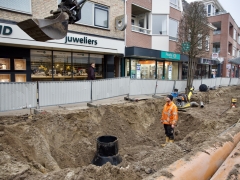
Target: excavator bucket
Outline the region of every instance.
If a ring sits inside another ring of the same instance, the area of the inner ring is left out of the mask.
[[[61,39],[65,37],[67,33],[68,29],[68,23],[69,17],[67,13],[63,12],[62,12],[57,15],[52,16],[45,19],[29,19],[18,23],[17,25],[26,33],[32,38],[37,41],[41,41],[43,42],[49,40],[57,39]]]

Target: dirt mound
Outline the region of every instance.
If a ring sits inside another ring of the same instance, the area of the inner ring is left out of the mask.
[[[0,179],[59,179],[70,180],[91,179],[132,180],[143,179],[148,177],[164,167],[169,165],[180,158],[199,149],[203,143],[218,135],[233,124],[237,122],[240,112],[238,108],[229,110],[223,113],[230,106],[230,99],[233,95],[237,99],[240,89],[235,87],[228,87],[215,90],[209,92],[209,104],[206,103],[204,108],[190,108],[185,112],[179,112],[179,122],[176,130],[179,132],[175,139],[175,144],[168,144],[162,149],[161,145],[165,140],[164,130],[159,120],[164,103],[164,99],[156,99],[144,101],[126,103],[122,105],[101,106],[97,108],[92,108],[78,111],[77,113],[61,114],[46,113],[35,115],[30,120],[27,115],[23,116],[0,117]],[[108,163],[101,167],[90,165],[96,150],[96,138],[103,135],[112,135],[118,137],[119,143],[119,152],[123,159],[122,163],[117,166],[112,166]],[[193,100],[197,100],[201,93],[198,93],[193,95]]]

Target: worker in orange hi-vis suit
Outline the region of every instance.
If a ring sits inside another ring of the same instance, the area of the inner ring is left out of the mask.
[[[166,104],[164,106],[162,113],[161,121],[164,126],[166,137],[166,143],[161,145],[164,147],[166,144],[167,143],[173,143],[174,141],[174,128],[178,120],[178,113],[177,108],[173,101],[173,96],[171,95],[167,95],[166,100]]]

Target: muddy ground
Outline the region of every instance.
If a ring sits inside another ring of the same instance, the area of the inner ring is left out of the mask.
[[[152,179],[162,173],[164,176],[171,176],[160,170],[181,158],[198,151],[202,148],[204,142],[211,141],[225,130],[237,122],[240,116],[240,107],[223,112],[230,106],[231,97],[237,97],[240,106],[240,87],[223,87],[209,92],[209,104],[205,104],[204,108],[197,107],[193,108],[189,108],[186,112],[179,112],[179,122],[176,130],[178,134],[175,139],[175,143],[169,144],[163,148],[161,145],[165,141],[165,137],[163,127],[159,120],[164,103],[164,99],[154,99],[136,102],[130,102],[116,105],[102,106],[79,111],[74,113],[65,111],[53,113],[46,112],[41,114],[35,115],[30,119],[28,115],[20,116],[16,116],[0,117],[0,180],[33,180],[37,179],[46,180],[129,180]],[[118,166],[113,166],[108,163],[101,167],[90,164],[96,152],[96,138],[103,135],[112,135],[118,137],[119,143],[119,152],[123,160]],[[207,93],[198,93],[193,95],[192,100],[198,102],[199,96],[202,95],[203,100],[207,102]]]

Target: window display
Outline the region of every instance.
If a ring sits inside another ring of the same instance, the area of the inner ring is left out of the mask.
[[[0,82],[11,82],[10,78],[10,74],[0,74]]]
[[[10,70],[10,59],[6,58],[0,58],[0,70]]]
[[[51,51],[39,50],[31,50],[31,77],[33,81],[37,81],[44,80],[44,81],[48,80],[52,80],[52,53]]]
[[[73,70],[72,72],[71,56],[71,52],[62,52],[54,51],[53,54],[54,59],[52,60],[54,61],[53,72],[54,79],[58,80],[62,80],[71,79]],[[52,69],[49,70],[52,72]]]
[[[178,62],[171,62],[165,61],[165,80],[178,80]]]
[[[73,53],[73,78],[76,79],[80,79],[78,80],[85,79],[87,78],[87,70],[89,66],[89,54],[85,53]]]
[[[14,59],[14,69],[17,70],[26,70],[26,60],[24,59]]]
[[[155,61],[149,60],[132,60],[131,63],[131,78],[146,79],[155,79]]]
[[[163,79],[163,62],[157,62],[157,79]]]
[[[15,82],[26,82],[26,74],[15,74]]]

